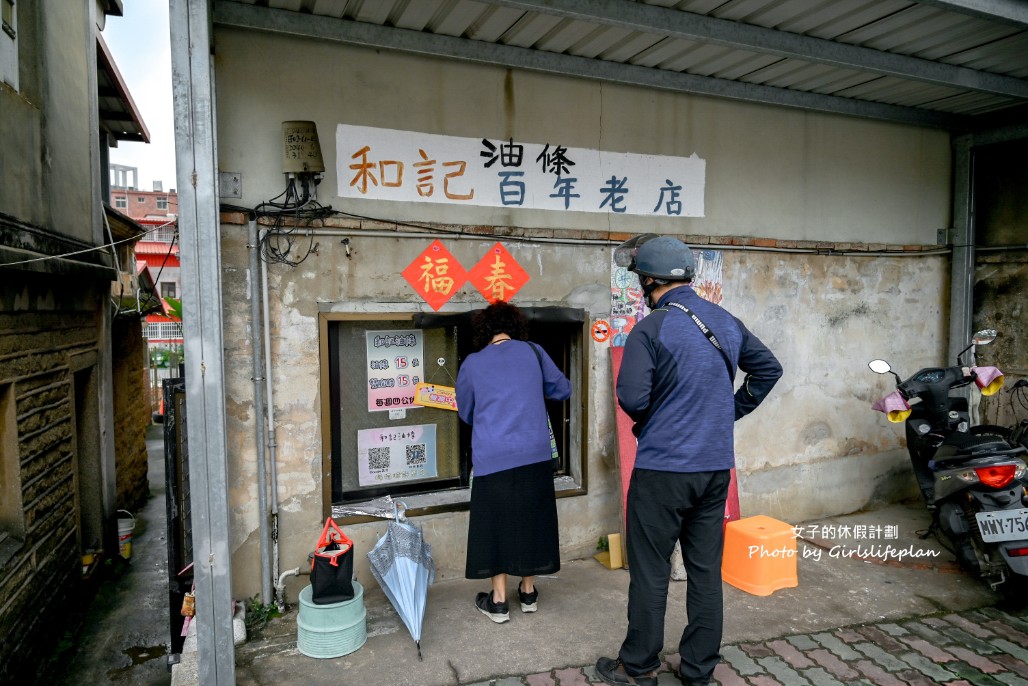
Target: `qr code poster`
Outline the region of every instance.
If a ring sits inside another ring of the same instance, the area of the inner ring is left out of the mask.
[[[414,403],[414,389],[423,378],[423,331],[415,329],[367,332],[368,412],[418,408]]]
[[[436,424],[395,426],[358,431],[358,482],[361,487],[428,479],[437,477],[436,442]]]

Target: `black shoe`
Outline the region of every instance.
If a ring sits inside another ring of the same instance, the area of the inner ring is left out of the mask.
[[[678,677],[683,686],[708,686],[712,683],[710,681],[705,679],[703,680],[690,679],[683,677],[678,673]]]
[[[499,623],[504,623],[509,621],[509,606],[506,601],[499,603],[494,603],[492,599],[492,592],[482,592],[477,594],[475,602],[477,608],[494,622]]]
[[[681,674],[680,669],[676,669],[672,671],[674,674],[684,686],[709,686],[710,680],[706,678],[700,679],[694,679],[686,677]]]
[[[529,613],[536,612],[538,608],[537,600],[538,598],[538,590],[536,589],[531,593],[526,593],[521,590],[521,584],[519,581],[518,590],[519,598],[521,609],[523,613]]]
[[[598,676],[605,683],[614,686],[657,686],[657,671],[652,671],[641,675],[633,676],[628,675],[620,658],[615,659],[602,657],[597,660],[595,668]]]

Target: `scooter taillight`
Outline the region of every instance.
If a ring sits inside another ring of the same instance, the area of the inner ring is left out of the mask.
[[[1028,547],[1018,547],[1020,548],[1007,549],[1008,555],[1012,557],[1021,557],[1028,556]]]
[[[1013,464],[995,465],[994,466],[974,468],[980,482],[985,485],[994,488],[1003,488],[1012,482],[1016,476],[1017,466]]]

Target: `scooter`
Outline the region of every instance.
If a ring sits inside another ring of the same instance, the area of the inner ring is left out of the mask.
[[[917,481],[933,522],[927,534],[942,533],[941,541],[966,569],[977,574],[994,589],[1016,593],[1028,587],[1028,466],[1025,461],[1028,450],[1028,419],[1013,429],[988,425],[972,426],[966,393],[958,391],[975,383],[983,395],[993,395],[1004,385],[1003,373],[993,367],[963,366],[962,357],[976,346],[987,344],[996,338],[995,329],[976,332],[971,344],[958,355],[956,367],[924,368],[903,381],[884,359],[870,361],[871,370],[880,374],[892,373],[896,380],[896,390],[874,403],[872,409],[883,412],[892,423],[905,423],[906,444]],[[1014,388],[1023,392],[1028,383],[1022,380]]]

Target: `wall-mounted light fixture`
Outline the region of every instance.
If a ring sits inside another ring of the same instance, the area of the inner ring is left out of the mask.
[[[287,181],[294,191],[294,195],[303,203],[316,198],[316,187],[321,181],[325,168],[315,121],[284,121],[282,125],[283,157],[283,170],[287,177]]]

